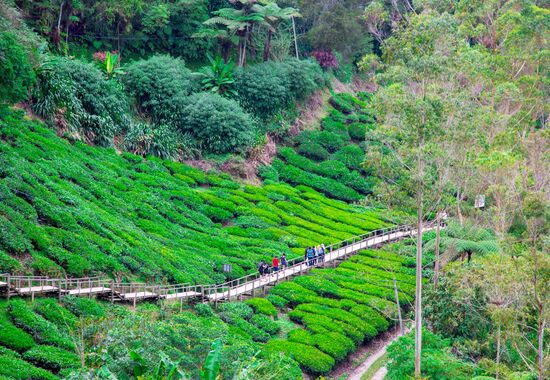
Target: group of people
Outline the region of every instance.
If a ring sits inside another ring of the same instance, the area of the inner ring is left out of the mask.
[[[279,271],[280,267],[284,270],[288,265],[287,259],[285,254],[283,253],[280,257],[276,256],[272,259],[272,266],[270,267],[268,263],[263,260],[260,261],[257,268],[260,275],[262,277]],[[309,266],[313,266],[319,263],[324,263],[326,250],[324,244],[319,245],[307,247],[304,254],[304,262]]]
[[[260,274],[262,277],[271,273],[274,273],[278,271],[280,266],[284,269],[288,266],[286,255],[283,253],[280,258],[280,261],[278,256],[275,256],[272,260],[272,265],[271,267],[263,260],[262,259],[258,265],[258,270]]]
[[[326,249],[324,244],[322,244],[315,247],[316,246],[307,247],[304,254],[304,260],[308,266],[313,266],[317,264],[318,263],[324,263]]]

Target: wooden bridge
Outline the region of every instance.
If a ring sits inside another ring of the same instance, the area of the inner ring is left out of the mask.
[[[311,266],[301,257],[289,261],[287,266],[274,273],[262,276],[257,273],[252,274],[220,284],[206,285],[183,284],[169,285],[159,285],[143,283],[120,283],[113,280],[100,277],[94,277],[63,279],[56,279],[38,276],[21,276],[6,274],[0,274],[0,294],[8,298],[15,296],[30,296],[33,300],[36,295],[46,295],[62,297],[67,296],[76,296],[99,297],[108,299],[112,302],[131,302],[135,306],[137,301],[150,300],[182,300],[197,299],[203,302],[217,302],[253,296],[258,292],[265,294],[268,287],[273,286],[280,282],[305,273],[316,267],[336,266],[340,262],[361,250],[375,247],[415,235],[417,230],[412,226],[404,225],[376,230],[369,233],[327,246],[323,262],[318,262]],[[435,229],[435,224],[429,223],[423,228],[424,232]]]

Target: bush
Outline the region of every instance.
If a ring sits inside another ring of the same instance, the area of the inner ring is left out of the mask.
[[[431,332],[427,329],[423,329],[422,370],[422,376],[426,378],[435,378],[443,380],[461,380],[472,379],[475,374],[473,365],[461,361],[451,354],[450,340],[445,340],[440,336]],[[414,377],[414,331],[409,333],[393,342],[388,348],[389,362],[387,366],[389,379],[397,379]]]
[[[345,164],[348,168],[356,170],[362,170],[362,164],[364,160],[365,155],[363,150],[359,146],[352,144],[344,147],[339,150],[333,154],[332,158],[341,162]]]
[[[329,157],[330,153],[320,144],[315,142],[304,142],[299,145],[297,150],[299,154],[307,157],[317,161],[321,161],[325,160]]]
[[[80,359],[76,354],[62,349],[50,346],[37,345],[25,353],[22,357],[25,359],[40,367],[48,369],[55,372],[59,372],[61,369],[70,368],[75,368],[80,366]]]
[[[335,363],[333,358],[314,347],[305,344],[280,340],[273,340],[264,346],[263,354],[269,357],[281,352],[289,356],[298,362],[303,369],[307,372],[317,375],[327,374],[333,367]]]
[[[21,329],[16,327],[8,320],[2,315],[0,315],[0,344],[16,351],[21,352],[25,351],[29,349],[35,345],[33,338],[27,333]]]
[[[285,308],[288,303],[288,301],[284,298],[274,294],[269,294],[267,298],[273,305],[279,308]]]
[[[36,301],[33,306],[34,311],[41,315],[49,321],[53,323],[57,326],[61,328],[72,328],[76,327],[77,319],[74,314],[73,314],[66,309],[61,306],[53,299],[41,299]]]
[[[27,53],[23,47],[18,43],[15,35],[8,32],[2,32],[0,35],[0,102],[17,102],[27,99],[29,89],[36,81],[35,75]]]
[[[346,139],[340,134],[327,131],[308,131],[301,132],[295,139],[299,144],[317,143],[323,146],[329,153],[333,153],[347,145]]]
[[[97,301],[93,299],[74,297],[64,297],[62,301],[64,306],[71,312],[77,316],[86,318],[90,317],[95,318],[100,318],[105,316],[106,312],[104,306]]]
[[[269,299],[263,298],[251,298],[244,302],[253,308],[256,313],[264,314],[270,316],[276,317],[278,313],[277,310],[270,301]]]
[[[99,70],[92,64],[60,57],[50,59],[49,63],[38,73],[38,80],[32,96],[33,100],[33,110],[39,115],[43,117],[51,124],[64,131],[68,128],[86,141],[95,144],[105,146],[113,146],[113,136],[123,131],[130,123],[128,102],[124,93],[115,81],[107,80]]]
[[[253,311],[251,307],[244,303],[240,302],[234,302],[232,303],[226,303],[222,304],[219,308],[221,314],[226,314],[232,317],[237,317],[245,319],[249,319],[253,315]]]
[[[6,355],[0,355],[0,376],[5,376],[11,380],[26,380],[30,379],[37,380],[58,380],[58,377],[43,369],[34,366],[21,359]]]
[[[13,300],[8,305],[8,311],[11,318],[15,325],[22,328],[28,332],[39,342],[47,344],[51,344],[68,349],[73,349],[74,345],[68,337],[63,336],[55,325],[42,317],[34,313],[23,300]]]
[[[143,156],[152,155],[165,159],[176,159],[191,156],[194,151],[194,143],[190,136],[185,136],[171,126],[165,125],[154,126],[146,123],[134,123],[129,128],[124,140],[124,146],[129,152]]]
[[[210,317],[214,316],[214,312],[210,306],[211,305],[203,303],[199,303],[195,305],[194,309],[197,315],[201,317]]]
[[[19,261],[5,253],[4,251],[0,250],[0,273],[11,273],[13,274],[19,271],[23,268]]]
[[[169,119],[172,114],[178,111],[179,101],[193,92],[198,88],[198,80],[194,78],[192,72],[186,68],[183,60],[165,55],[158,55],[145,60],[140,60],[132,63],[125,67],[126,73],[124,80],[127,90],[134,97],[141,111],[147,113],[157,122]]]
[[[281,328],[279,324],[275,322],[267,316],[262,314],[254,314],[250,320],[251,323],[260,329],[272,336],[278,334]]]
[[[349,137],[350,136],[353,140],[360,141],[364,141],[366,139],[367,125],[362,123],[353,123],[348,126]]]
[[[336,332],[330,332],[325,334],[316,334],[313,336],[313,340],[318,348],[329,355],[334,358],[336,362],[343,360],[347,355],[355,349],[355,345],[353,341],[344,335]]]
[[[251,146],[254,138],[255,125],[249,114],[243,111],[237,102],[212,93],[199,93],[190,96],[182,101],[176,114],[168,121],[182,133],[189,133],[196,141],[202,151],[214,153],[224,153]]]
[[[239,100],[245,109],[251,113],[263,119],[269,119],[279,112],[290,106],[293,102],[303,100],[314,91],[325,86],[327,82],[326,77],[315,62],[308,60],[299,61],[293,59],[283,62],[270,61],[237,71],[235,77],[235,84]]]

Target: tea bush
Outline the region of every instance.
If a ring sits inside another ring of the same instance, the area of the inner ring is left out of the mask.
[[[23,360],[12,356],[0,354],[0,376],[4,376],[8,379],[23,380],[31,379],[42,380],[58,380],[58,377],[43,369],[38,368]]]
[[[76,368],[80,366],[80,358],[74,353],[55,347],[43,345],[37,345],[24,353],[23,357],[24,359],[38,366],[52,371],[58,373],[61,369],[70,368]]]
[[[70,339],[62,334],[55,325],[42,317],[34,313],[23,300],[12,300],[8,305],[8,312],[10,317],[14,324],[30,333],[38,342],[46,344],[52,344],[62,348],[70,349],[74,349],[74,345]]]
[[[0,344],[11,349],[19,352],[23,352],[29,349],[35,345],[32,336],[27,333],[21,329],[14,326],[3,314],[0,317]]]
[[[255,313],[266,314],[264,315],[270,316],[277,317],[277,309],[273,305],[268,298],[252,298],[244,302],[248,305],[253,308]]]
[[[332,369],[335,363],[334,359],[330,356],[311,346],[299,343],[280,340],[272,340],[263,348],[263,354],[268,357],[277,353],[282,352],[293,358],[295,360],[308,372],[318,375],[326,374]]]

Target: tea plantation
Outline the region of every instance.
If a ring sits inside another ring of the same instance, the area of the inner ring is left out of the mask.
[[[302,254],[306,245],[335,242],[388,225],[388,221],[380,217],[382,211],[372,210],[329,199],[305,184],[295,187],[282,183],[270,184],[260,187],[240,184],[223,174],[207,173],[182,164],[151,157],[145,158],[125,153],[119,154],[111,149],[88,146],[77,141],[72,143],[58,137],[40,123],[24,117],[21,112],[5,107],[1,109],[0,134],[0,272],[31,273],[53,276],[83,276],[95,273],[153,281],[210,283],[222,281],[228,276],[235,278],[255,271],[258,261],[286,251],[289,258]],[[233,264],[233,271],[227,275],[221,271],[223,263]]]
[[[55,299],[39,298],[32,303],[21,299],[0,302],[0,363],[9,364],[0,366],[0,378],[21,379],[54,379],[60,377],[81,378],[85,375],[107,373],[118,377],[130,372],[135,364],[130,358],[136,353],[148,363],[155,363],[167,358],[176,363],[193,378],[197,378],[197,363],[203,360],[213,340],[219,339],[224,343],[222,354],[222,377],[229,380],[239,371],[249,371],[253,374],[275,370],[279,379],[300,379],[302,371],[317,375],[326,374],[358,347],[388,329],[395,322],[397,308],[393,288],[393,277],[397,280],[401,305],[411,303],[414,292],[413,258],[379,250],[365,250],[333,269],[315,269],[308,275],[277,285],[266,298],[253,298],[245,301],[221,304],[216,311],[206,304],[196,304],[179,313],[179,306],[168,303],[139,305],[135,312],[123,306],[97,301],[93,299],[66,297],[60,303]],[[256,356],[265,366],[248,368],[249,359]]]
[[[295,185],[307,185],[329,197],[349,202],[362,200],[365,196],[371,193],[376,177],[370,175],[362,166],[365,156],[365,138],[367,131],[375,128],[373,116],[369,110],[367,94],[359,94],[362,99],[347,93],[338,93],[331,97],[329,114],[321,121],[321,130],[306,130],[289,140],[289,146],[281,147],[278,152],[278,158],[274,160],[270,166],[263,167],[260,172],[265,180],[275,182],[281,181]]]

